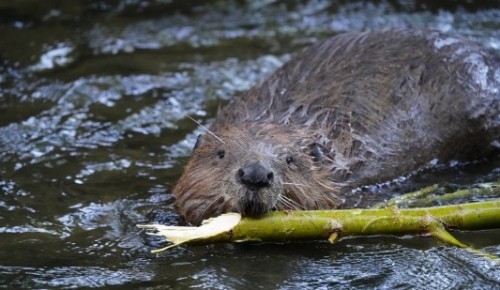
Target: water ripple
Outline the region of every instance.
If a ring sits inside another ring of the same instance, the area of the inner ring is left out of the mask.
[[[500,281],[500,269],[491,262],[485,261],[481,258],[473,255],[464,250],[451,247],[443,247],[426,250],[420,250],[402,247],[398,245],[381,245],[364,249],[360,252],[345,252],[320,259],[310,259],[298,262],[296,266],[298,271],[281,289],[287,289],[288,285],[301,285],[308,288],[325,289],[336,287],[382,289],[445,289],[468,288],[481,289],[495,287]]]

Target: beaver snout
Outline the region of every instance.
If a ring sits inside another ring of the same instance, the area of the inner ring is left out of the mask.
[[[274,174],[271,169],[260,162],[254,162],[249,164],[248,164],[238,170],[236,178],[238,182],[239,182],[243,185],[248,189],[252,191],[257,191],[264,187],[268,187],[271,185],[274,178]]]

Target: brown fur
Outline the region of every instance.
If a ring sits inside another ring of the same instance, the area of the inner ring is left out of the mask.
[[[221,141],[209,134],[202,136],[174,191],[177,207],[188,222],[198,224],[202,219],[230,211],[260,213],[276,209],[314,209],[333,208],[341,204],[343,193],[356,187],[390,180],[414,172],[435,159],[444,162],[454,159],[471,159],[488,153],[498,144],[500,133],[500,73],[498,56],[485,50],[473,43],[432,31],[390,30],[386,31],[342,34],[322,42],[298,54],[262,84],[253,88],[221,110],[211,128]],[[271,183],[258,190],[250,190],[239,182],[238,172],[250,162],[256,162],[274,173]],[[247,209],[253,206],[262,207],[255,211]]]

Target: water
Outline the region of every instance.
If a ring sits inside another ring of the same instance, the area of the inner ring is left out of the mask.
[[[177,225],[178,217],[173,209],[171,190],[190,152],[199,128],[183,116],[188,114],[208,122],[220,104],[262,79],[287,60],[294,51],[342,31],[386,27],[427,27],[460,34],[500,52],[500,7],[492,1],[480,6],[460,2],[442,6],[431,1],[376,1],[365,3],[321,1],[194,1],[188,4],[182,1],[44,1],[28,0],[0,2],[0,209],[0,288],[71,288],[94,287],[127,289],[184,288],[250,289],[343,288],[495,288],[500,282],[500,269],[489,261],[426,237],[380,237],[348,239],[334,245],[324,242],[248,245],[215,245],[174,249],[158,257],[149,254],[150,250],[164,245],[161,239],[146,236],[135,224],[153,221]],[[500,177],[500,162],[492,161],[484,164],[426,173],[391,191],[410,190],[434,182],[469,183],[496,180]],[[463,241],[490,253],[500,255],[500,230],[456,234]]]

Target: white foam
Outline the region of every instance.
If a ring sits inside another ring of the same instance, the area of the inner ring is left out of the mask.
[[[67,65],[73,62],[75,60],[69,55],[74,51],[74,47],[69,45],[62,44],[55,48],[50,50],[45,53],[40,57],[40,62],[30,67],[31,70],[36,71],[48,70],[53,68]]]

